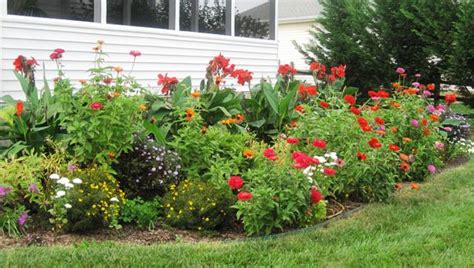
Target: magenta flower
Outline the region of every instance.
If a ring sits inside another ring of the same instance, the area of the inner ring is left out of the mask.
[[[436,149],[439,150],[443,150],[444,148],[444,143],[436,141],[435,144]]]
[[[141,52],[136,50],[132,50],[129,52],[129,56],[130,55],[134,57],[136,57],[141,56]]]
[[[433,165],[431,164],[427,166],[428,171],[432,174],[435,174],[436,172],[436,167]]]
[[[396,72],[400,75],[405,73],[405,69],[401,67],[398,67],[396,70]]]
[[[23,226],[26,222],[28,218],[28,216],[27,212],[23,212],[18,219],[18,221],[17,221],[20,226]]]
[[[424,96],[428,97],[432,95],[432,93],[430,91],[426,90],[424,90],[423,93]]]
[[[444,127],[444,130],[448,132],[451,132],[452,130],[452,128],[450,127]]]
[[[419,127],[419,123],[416,119],[412,119],[410,122],[412,126],[419,128],[417,127]]]
[[[37,185],[34,183],[33,183],[29,185],[28,190],[30,193],[38,193],[39,191]]]
[[[437,110],[436,109],[434,106],[430,104],[430,105],[427,106],[427,110],[431,113],[433,113]]]
[[[421,85],[420,84],[419,82],[413,82],[412,85],[413,86],[417,88]]]
[[[73,164],[68,165],[68,168],[67,168],[69,172],[73,172],[78,168],[77,165]]]
[[[4,197],[5,196],[10,192],[11,192],[12,189],[8,187],[0,187],[0,197]]]

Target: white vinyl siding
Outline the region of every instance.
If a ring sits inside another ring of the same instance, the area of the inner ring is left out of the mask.
[[[128,54],[130,50],[138,50],[142,52],[142,56],[138,57],[134,70],[133,75],[142,85],[157,89],[157,75],[167,73],[172,76],[182,79],[189,75],[193,77],[193,86],[198,87],[200,80],[204,78],[207,65],[212,58],[220,53],[229,58],[239,68],[247,69],[254,72],[254,82],[261,78],[274,78],[278,63],[278,42],[273,40],[262,40],[169,30],[73,21],[7,15],[0,13],[0,55],[1,59],[0,74],[0,95],[10,94],[17,98],[23,97],[14,75],[12,62],[19,54],[27,57],[34,56],[39,62],[37,77],[38,86],[42,86],[43,73],[42,66],[44,62],[47,80],[52,80],[56,75],[56,66],[49,58],[50,53],[57,48],[61,48],[66,51],[63,57],[64,71],[67,77],[75,81],[89,78],[86,70],[92,67],[94,56],[92,49],[97,40],[104,40],[104,51],[110,55],[106,59],[106,64],[112,66],[122,66],[126,73],[131,67],[133,57]],[[229,85],[236,82],[232,79],[228,79]]]

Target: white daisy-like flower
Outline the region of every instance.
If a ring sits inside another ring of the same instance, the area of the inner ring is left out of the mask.
[[[113,197],[109,200],[112,202],[119,202],[118,198],[117,197]]]
[[[73,208],[72,207],[72,205],[68,203],[63,206],[67,209]]]
[[[81,184],[82,182],[82,180],[78,178],[75,178],[71,181],[75,184]]]
[[[330,152],[329,155],[329,157],[333,159],[334,160],[338,159],[337,153],[335,152]]]
[[[57,182],[57,183],[64,185],[68,184],[69,183],[70,183],[69,179],[65,177],[60,178]]]
[[[66,192],[61,190],[56,192],[56,197],[58,198],[66,195]]]
[[[70,183],[66,183],[64,186],[67,188],[65,189],[70,189],[74,187],[74,184]]]
[[[60,178],[60,176],[58,174],[54,173],[50,175],[49,178],[53,180],[59,180]]]
[[[318,160],[320,164],[326,163],[327,161],[325,157],[317,156],[313,157]]]

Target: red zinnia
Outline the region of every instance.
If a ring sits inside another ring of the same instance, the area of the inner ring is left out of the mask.
[[[240,201],[247,201],[252,199],[253,195],[251,193],[247,192],[239,192],[237,195],[237,199]]]
[[[336,174],[336,170],[333,169],[328,167],[326,167],[323,169],[323,173],[326,175],[330,176],[334,176]]]
[[[450,104],[455,102],[456,100],[457,95],[454,93],[449,93],[445,95],[445,100],[448,105],[450,105]]]
[[[389,147],[390,150],[396,152],[398,152],[400,149],[400,147],[395,144],[390,144]]]
[[[370,139],[368,143],[371,147],[377,149],[375,148],[380,148],[382,145],[377,138],[374,137]]]
[[[311,202],[312,204],[316,204],[320,202],[323,198],[322,194],[321,193],[316,186],[312,186],[310,192],[310,196]]]
[[[301,113],[304,113],[304,109],[303,106],[299,105],[298,104],[295,108],[295,110]]]
[[[320,101],[319,104],[322,108],[326,109],[330,107],[329,103],[328,103],[324,101]]]
[[[24,108],[24,103],[20,100],[18,100],[16,104],[16,114],[19,118],[23,112]]]
[[[324,149],[326,148],[326,142],[324,140],[316,139],[313,142],[313,146],[317,148]]]
[[[359,116],[361,113],[361,109],[356,108],[355,106],[351,106],[350,108],[350,112],[351,112],[356,115]]]
[[[92,104],[91,102],[90,108],[93,110],[98,110],[102,109],[103,105],[99,102],[93,102]]]
[[[295,162],[293,166],[294,168],[299,169],[303,169],[316,164],[316,165],[320,163],[319,160],[316,159],[309,156],[302,152],[296,151],[292,153],[292,157]]]
[[[228,184],[231,189],[237,190],[242,188],[244,183],[243,179],[239,176],[231,176],[228,181]]]
[[[294,137],[289,137],[287,140],[288,143],[291,144],[297,144],[299,143],[299,139]]]
[[[354,97],[351,95],[347,95],[344,97],[344,101],[352,106],[354,105],[356,101],[355,97]]]
[[[432,83],[427,85],[427,89],[431,91],[435,90],[435,84]]]
[[[362,117],[361,117],[357,119],[358,123],[361,127],[364,126],[368,126],[369,124],[367,120]]]
[[[381,125],[384,125],[385,123],[383,119],[379,117],[376,117],[375,120],[375,122]]]
[[[366,154],[361,152],[357,152],[357,158],[362,161],[365,161],[367,159],[367,155]]]
[[[273,161],[277,160],[277,157],[274,150],[271,148],[269,148],[265,150],[264,149],[263,156],[269,160]]]

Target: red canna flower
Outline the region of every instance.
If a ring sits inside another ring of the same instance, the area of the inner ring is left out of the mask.
[[[389,147],[390,150],[396,152],[400,151],[400,147],[395,144],[390,144]]]
[[[370,139],[368,143],[369,145],[370,146],[375,149],[380,148],[382,145],[377,138],[374,137]]]
[[[93,110],[100,110],[104,107],[103,106],[100,102],[93,102],[92,104],[91,102],[90,108]]]
[[[312,186],[310,190],[310,199],[312,204],[316,204],[323,200],[323,197],[321,193],[316,186]]]
[[[317,148],[324,149],[325,149],[327,144],[326,143],[324,140],[319,139],[315,139],[313,142],[313,146]]]
[[[376,120],[374,121],[380,125],[384,125],[385,123],[383,119],[379,117],[377,117],[374,119]]]
[[[336,175],[336,170],[333,169],[328,167],[325,167],[323,170],[323,172],[325,175],[332,176]]]
[[[357,152],[357,158],[362,161],[365,161],[367,159],[367,155],[366,154],[361,152]]]
[[[264,149],[263,156],[269,160],[273,161],[277,160],[277,157],[274,150],[271,148],[269,148],[265,150]]]
[[[329,103],[328,103],[324,101],[320,101],[319,104],[322,108],[327,109],[330,107]]]
[[[233,71],[231,75],[233,78],[237,78],[239,84],[243,86],[246,82],[250,82],[253,78],[252,76],[253,72],[249,72],[248,70],[239,69],[234,71]]]
[[[319,71],[321,64],[317,62],[312,62],[310,65],[310,69],[313,73],[315,71]]]
[[[284,75],[293,74],[294,76],[297,72],[297,70],[290,65],[288,64],[283,64],[285,65],[280,65],[278,69],[278,73],[283,76]]]
[[[344,101],[350,105],[352,106],[354,105],[356,101],[355,97],[354,97],[351,95],[347,95],[344,97]]]
[[[344,65],[339,65],[339,66],[331,68],[331,74],[337,78],[344,78],[345,76],[345,72],[346,66]]]
[[[287,139],[287,143],[292,144],[298,144],[300,142],[298,138],[294,137],[290,137]]]
[[[449,93],[445,95],[445,102],[449,105],[455,102],[456,102],[456,97],[458,96],[454,93]]]
[[[164,76],[161,74],[159,74],[158,77],[158,85],[162,85],[162,89],[161,90],[162,94],[168,94],[170,91],[171,87],[177,84],[178,82],[177,78],[175,77],[168,77],[166,73]]]
[[[237,199],[240,201],[247,201],[252,199],[253,197],[253,196],[251,193],[247,192],[239,192],[237,195]]]
[[[26,59],[24,56],[20,55],[14,60],[13,64],[15,67],[15,71],[18,72],[23,72],[24,70],[24,62]]]
[[[244,180],[239,176],[231,176],[228,180],[228,184],[231,189],[236,190],[240,189],[242,188],[244,184]]]
[[[24,109],[24,103],[20,100],[18,100],[16,104],[16,114],[19,118],[22,114]]]

